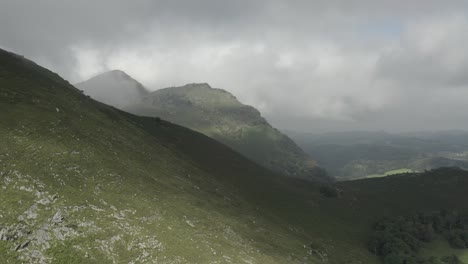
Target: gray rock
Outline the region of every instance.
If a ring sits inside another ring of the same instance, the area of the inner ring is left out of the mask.
[[[38,209],[36,204],[33,204],[32,206],[21,215],[18,218],[19,221],[25,221],[27,219],[36,219],[38,215],[37,211]]]
[[[4,228],[0,230],[0,240],[5,241],[14,241],[26,236],[30,234],[31,232],[25,229],[24,229],[22,225],[17,226],[19,227],[14,228],[10,227]]]
[[[54,225],[58,225],[62,223],[63,223],[64,219],[64,218],[61,212],[59,211],[55,213],[51,220],[51,221]]]
[[[24,249],[29,246],[29,245],[31,241],[29,239],[28,241],[24,243],[21,245],[21,249]]]
[[[0,241],[5,241],[7,240],[8,228],[4,228],[0,229]]]
[[[43,229],[40,229],[36,231],[34,236],[37,244],[45,248],[49,248],[50,246],[49,242],[51,238],[49,232]]]

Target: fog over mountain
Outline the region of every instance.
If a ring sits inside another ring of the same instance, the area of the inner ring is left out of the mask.
[[[326,1],[218,1],[212,0],[190,1],[107,0],[99,1],[22,1],[0,0],[0,47],[24,55],[57,72],[75,84],[105,71],[120,68],[151,90],[197,82],[210,84],[215,87],[222,87],[235,95],[241,102],[257,107],[274,126],[299,131],[364,130],[385,130],[392,131],[468,129],[468,124],[464,115],[468,110],[468,48],[468,3],[464,1],[401,1],[340,0]]]
[[[86,82],[76,84],[77,87],[83,90],[85,94],[97,100],[121,109],[127,106],[140,102],[142,97],[148,94],[148,91],[138,82],[133,79],[124,72],[118,70],[114,70],[92,78]],[[100,89],[92,89],[96,87]]]

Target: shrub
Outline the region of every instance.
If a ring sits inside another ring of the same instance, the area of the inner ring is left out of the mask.
[[[452,231],[448,236],[448,241],[453,248],[462,249],[467,248],[468,246],[468,241],[466,241],[464,240],[468,238],[465,232],[457,231]]]
[[[384,257],[384,264],[406,264],[409,258],[408,256],[397,254],[390,254]]]
[[[336,187],[329,185],[324,185],[319,188],[320,193],[324,196],[329,198],[333,198],[338,197],[340,192],[339,191]]]
[[[450,213],[444,211],[427,214],[420,214],[410,217],[397,217],[384,219],[374,224],[374,231],[368,243],[368,250],[381,257],[385,264],[459,264],[460,262],[456,256],[448,256],[441,258],[436,258],[422,259],[417,257],[417,253],[423,242],[429,242],[433,240],[436,232],[444,234],[451,246],[458,249],[468,248],[468,235],[466,215],[461,215],[455,212]]]
[[[442,263],[447,264],[461,264],[461,263],[460,259],[456,256],[454,255],[450,255],[452,256],[446,256],[441,258]]]

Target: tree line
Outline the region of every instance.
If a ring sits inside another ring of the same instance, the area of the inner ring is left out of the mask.
[[[382,257],[384,264],[459,264],[461,263],[457,256],[452,255],[441,257],[435,257],[425,258],[418,256],[418,252],[424,244],[441,237],[446,239],[452,248],[463,249],[468,248],[468,213],[449,212],[444,210],[440,211],[427,213],[421,213],[408,217],[403,216],[383,219],[375,223],[371,237],[368,243],[368,249],[375,254]]]

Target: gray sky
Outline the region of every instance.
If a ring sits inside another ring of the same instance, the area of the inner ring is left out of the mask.
[[[184,1],[170,0],[73,0],[0,0],[0,47],[19,53],[57,72],[72,82],[78,82],[113,68],[123,70],[152,90],[196,82],[206,82],[234,93],[242,102],[256,106],[276,127],[306,131],[353,130],[421,130],[468,129],[468,1],[408,0],[299,0],[295,1],[265,0],[188,0]]]

